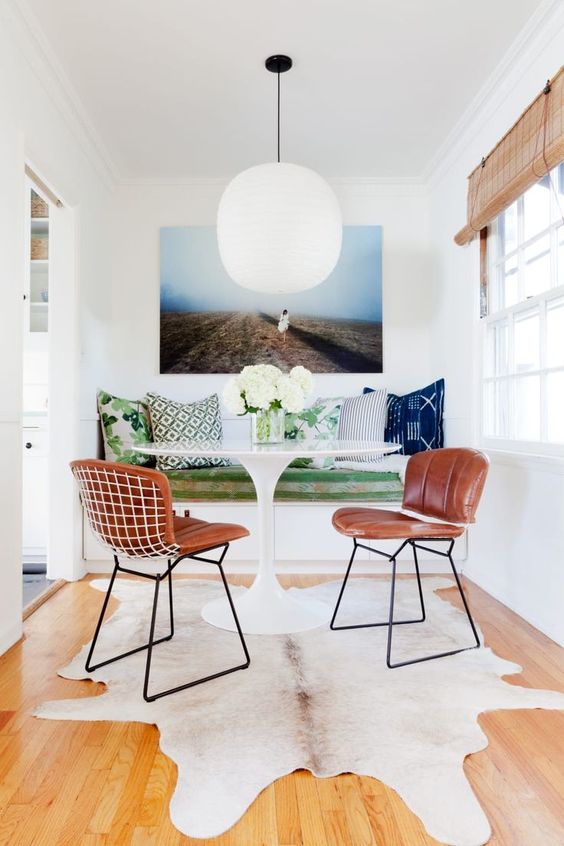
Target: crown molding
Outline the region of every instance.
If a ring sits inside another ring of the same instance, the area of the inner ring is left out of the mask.
[[[231,177],[190,177],[186,176],[182,177],[140,177],[130,176],[118,178],[117,183],[119,187],[179,187],[184,186],[196,188],[205,187],[223,187],[227,185]]]
[[[399,186],[403,187],[420,186],[424,186],[424,180],[419,176],[414,175],[412,176],[384,177],[365,177],[361,176],[353,177],[329,177],[327,181],[336,186],[341,185],[349,187],[362,186],[362,187],[369,186],[379,187],[386,186]]]
[[[487,80],[470,103],[422,172],[421,179],[430,189],[440,181],[456,159],[469,131],[476,130],[486,109],[495,107],[495,103],[504,99],[508,91],[513,85],[511,77],[527,67],[530,63],[530,54],[538,51],[539,42],[551,40],[558,27],[556,23],[559,18],[564,18],[564,0],[543,0],[521,30]],[[539,83],[539,92],[545,80]]]
[[[365,193],[373,191],[385,194],[419,195],[426,192],[426,183],[419,177],[328,177],[327,182],[335,188],[349,189]],[[185,187],[197,189],[204,188],[224,188],[229,182],[232,177],[186,177],[124,177],[117,180],[118,187],[149,188],[172,188]]]
[[[421,177],[412,176],[408,177],[331,177],[326,179],[332,187],[337,190],[341,189],[350,194],[379,196],[384,197],[406,197],[423,196],[427,194],[427,186]]]
[[[25,58],[54,105],[62,115],[89,161],[102,178],[108,187],[114,188],[119,177],[118,170],[108,151],[93,125],[82,102],[60,63],[34,15],[25,0],[7,0],[7,5],[11,17],[7,21],[16,44]]]

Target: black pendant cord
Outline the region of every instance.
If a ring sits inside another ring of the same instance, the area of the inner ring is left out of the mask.
[[[280,75],[288,71],[292,66],[292,59],[285,55],[274,55],[267,58],[265,62],[265,66],[268,71],[277,74],[277,162],[280,163],[280,130],[281,98]]]
[[[280,71],[277,74],[277,95],[278,99],[277,116],[277,160],[280,164]]]

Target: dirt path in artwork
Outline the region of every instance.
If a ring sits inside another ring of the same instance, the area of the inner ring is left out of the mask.
[[[290,325],[285,343],[277,328],[277,317],[265,313],[253,314],[226,312],[207,312],[203,313],[162,313],[161,318],[161,373],[231,373],[240,371],[246,364],[271,363],[285,370],[300,363],[315,372],[378,372],[381,368],[381,325],[362,321],[334,320],[291,316]]]

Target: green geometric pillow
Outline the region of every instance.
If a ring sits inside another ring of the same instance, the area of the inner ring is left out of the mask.
[[[153,440],[151,424],[147,405],[140,401],[132,401],[114,396],[104,391],[99,391],[97,395],[98,407],[104,443],[105,460],[135,465],[154,466],[154,457],[135,452],[131,448],[132,444],[147,442]]]
[[[146,398],[149,405],[154,442],[203,441],[221,441],[223,435],[219,399],[215,393],[200,401],[185,403],[171,400],[155,393],[148,393]],[[168,456],[157,456],[157,470],[177,470],[211,466],[228,466],[231,462],[225,458],[201,456],[184,457]]]

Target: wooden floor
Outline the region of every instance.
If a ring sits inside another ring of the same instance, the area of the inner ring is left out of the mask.
[[[176,779],[176,766],[158,750],[159,735],[156,727],[133,723],[86,723],[46,721],[31,717],[33,706],[46,699],[91,696],[104,691],[103,685],[57,678],[56,673],[91,635],[101,600],[85,581],[65,586],[25,622],[25,640],[0,659],[0,845],[5,846],[98,846],[116,844],[177,846],[421,846],[435,844],[395,792],[376,780],[349,775],[319,780],[300,770],[278,781],[260,795],[241,821],[225,835],[213,840],[193,840],[180,834],[169,821],[168,804]],[[562,846],[564,842],[564,712],[524,711],[484,714],[479,721],[490,739],[489,748],[466,759],[465,770],[490,819],[494,832],[490,846]],[[527,686],[548,687],[564,691],[564,651],[472,584],[467,586],[474,611],[484,631],[487,643],[501,656],[521,663],[525,671],[509,680]],[[285,580],[303,587],[320,579],[297,577]],[[244,577],[232,578],[233,583],[245,583]],[[450,600],[454,591],[443,592]]]

